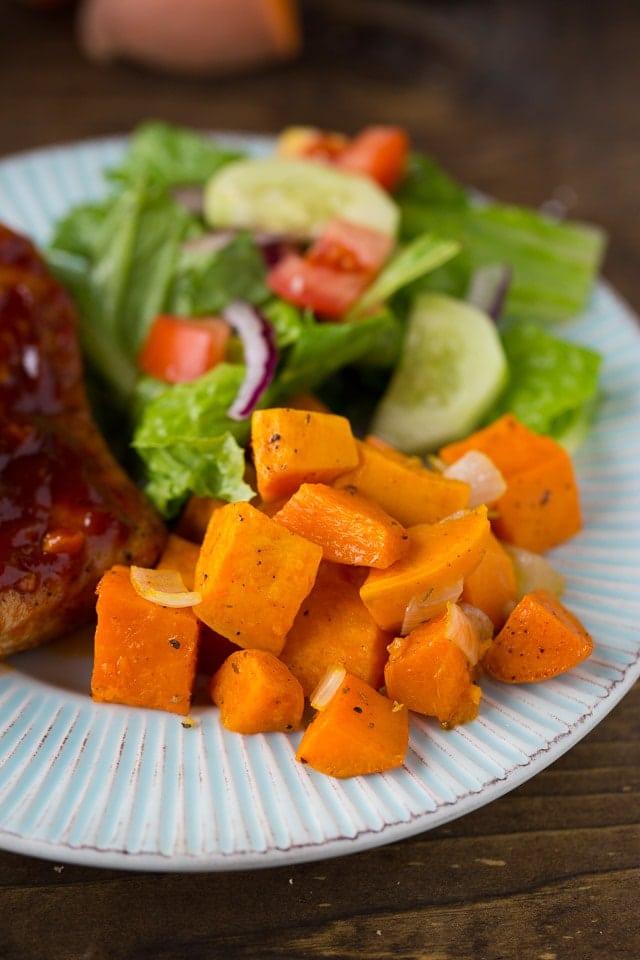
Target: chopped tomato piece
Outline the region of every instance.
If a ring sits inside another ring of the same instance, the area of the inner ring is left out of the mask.
[[[364,174],[371,177],[387,190],[394,190],[404,175],[409,148],[409,142],[406,132],[400,128],[388,126],[372,126],[366,128],[354,137],[337,157],[336,162],[340,167]]]
[[[392,238],[374,229],[337,218],[327,223],[320,237],[314,242],[305,255],[291,254],[280,260],[268,275],[267,282],[271,290],[296,305],[309,308],[322,315],[333,318],[340,317],[351,307],[364,291],[390,254],[393,243]]]
[[[198,378],[224,359],[231,328],[225,321],[217,317],[197,318],[187,318],[169,315],[159,315],[152,324],[139,356],[139,366],[147,374],[170,383],[189,382]]]
[[[332,266],[312,262],[308,258],[295,254],[288,254],[269,273],[267,280],[269,288],[284,299],[301,307],[309,308],[321,315],[333,318],[341,317],[358,298],[369,283],[369,275],[361,271],[352,272],[339,270]]]
[[[304,158],[327,162],[333,162],[342,152],[348,144],[348,138],[342,134],[313,127],[290,127],[284,130],[279,139],[277,147],[278,156]]]
[[[314,243],[308,252],[307,259],[311,262],[333,267],[341,271],[363,271],[371,276],[378,272],[391,252],[393,241],[390,236],[374,229],[350,222],[336,217],[327,223],[321,235]]]
[[[279,156],[305,158],[331,164],[368,176],[390,191],[398,185],[405,172],[409,149],[409,138],[402,128],[393,126],[373,125],[366,127],[351,139],[339,133],[315,127],[290,127],[284,130],[279,139],[277,150]]]

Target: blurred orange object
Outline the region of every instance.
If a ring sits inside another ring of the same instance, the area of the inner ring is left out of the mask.
[[[294,57],[301,48],[301,31],[297,0],[181,0],[180,4],[172,0],[86,0],[79,6],[77,28],[81,50],[92,60],[103,61],[126,59],[154,68],[176,73],[218,73],[233,72]]]

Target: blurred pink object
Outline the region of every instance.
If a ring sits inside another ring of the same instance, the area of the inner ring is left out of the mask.
[[[93,61],[127,59],[154,68],[177,73],[229,73],[292,58],[300,51],[301,31],[296,0],[84,0],[78,11],[77,29],[81,49]]]

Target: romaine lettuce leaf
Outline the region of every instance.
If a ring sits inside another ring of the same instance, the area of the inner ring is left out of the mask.
[[[258,248],[249,234],[240,233],[225,246],[216,251],[205,252],[187,247],[181,250],[175,267],[173,283],[168,300],[168,309],[173,313],[184,316],[200,316],[218,313],[232,300],[245,300],[258,306],[273,296],[265,284],[265,267],[263,258]]]
[[[93,208],[86,206],[73,211],[58,225],[48,252],[49,264],[74,296],[80,307],[80,339],[91,365],[112,388],[115,402],[125,406],[137,377],[136,357],[149,325],[157,313],[165,311],[168,307],[182,242],[194,232],[194,218],[166,193],[139,184],[122,190],[103,203]]]
[[[430,208],[440,206],[450,209],[467,209],[471,206],[468,190],[443,170],[433,158],[419,153],[414,153],[410,157],[406,175],[394,195],[394,199],[402,206]]]
[[[259,304],[271,295],[264,284],[265,270],[261,254],[249,236],[239,234],[220,250],[205,252],[185,246],[185,241],[201,235],[203,229],[199,222],[164,190],[141,183],[126,186],[101,205],[75,209],[58,225],[47,254],[51,267],[74,295],[81,313],[80,339],[91,366],[113,391],[114,402],[127,407],[139,372],[135,361],[150,324],[162,312],[189,315],[205,315],[219,312],[229,301],[240,298]]]
[[[239,158],[243,154],[222,148],[202,133],[171,124],[155,121],[140,124],[134,132],[122,164],[109,172],[109,179],[131,183],[142,181],[163,187],[190,185],[201,185],[223,165]]]
[[[347,320],[355,320],[365,316],[374,308],[378,308],[389,300],[397,293],[415,281],[445,264],[457,255],[461,246],[456,242],[427,233],[419,235],[396,251],[348,313]]]
[[[244,375],[243,365],[223,363],[194,382],[170,387],[152,398],[143,408],[141,418],[133,436],[133,445],[146,469],[146,493],[162,514],[170,518],[176,515],[190,493],[230,500],[250,499],[254,493],[244,480],[245,460],[242,445],[247,439],[248,421],[232,421],[225,415],[236,395]]]
[[[392,365],[400,347],[403,330],[389,311],[383,310],[370,317],[358,321],[338,323],[301,322],[297,339],[286,353],[276,379],[268,394],[268,402],[275,403],[292,396],[299,392],[313,390],[325,381],[339,369],[349,366],[366,357],[371,358],[373,354],[380,354],[388,365]]]
[[[471,270],[488,263],[503,262],[513,268],[512,281],[505,306],[505,314],[513,318],[548,322],[565,320],[575,316],[585,307],[603,257],[606,241],[603,231],[593,225],[572,221],[559,221],[541,212],[511,205],[464,199],[462,190],[428,158],[414,159],[413,170],[396,195],[401,213],[401,235],[408,240],[428,230],[460,243]],[[462,287],[453,294],[463,297],[466,290]]]
[[[573,449],[582,438],[597,398],[601,357],[597,352],[587,347],[560,339],[538,324],[522,322],[509,325],[501,334],[510,372],[509,383],[486,419],[486,423],[509,410],[524,423],[537,432],[550,435]]]

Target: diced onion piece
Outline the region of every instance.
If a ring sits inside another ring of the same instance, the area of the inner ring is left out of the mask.
[[[491,459],[486,454],[476,450],[471,450],[443,470],[443,475],[447,477],[457,479],[468,483],[471,489],[469,508],[473,508],[482,504],[493,504],[505,493],[506,483],[502,474]]]
[[[409,601],[406,608],[400,634],[405,636],[418,626],[443,612],[448,603],[459,599],[463,589],[463,580],[459,579],[439,589],[433,589],[424,594],[416,596]]]
[[[472,620],[461,606],[456,603],[447,604],[448,621],[447,638],[457,645],[466,656],[471,666],[476,664],[488,648],[491,638],[483,640],[475,618]]]
[[[272,379],[277,364],[278,356],[272,329],[264,316],[252,305],[243,301],[233,301],[222,312],[222,316],[234,329],[242,341],[245,367],[245,377],[236,397],[227,414],[231,419],[242,420],[249,416]]]
[[[480,651],[479,658],[482,657],[491,644],[494,636],[495,628],[494,624],[490,617],[483,611],[480,608],[464,602],[460,602],[459,607],[473,626],[477,632]]]
[[[310,697],[310,704],[316,710],[321,711],[326,708],[329,703],[344,681],[346,674],[346,668],[340,664],[327,669],[324,675],[317,685]]]
[[[564,577],[551,564],[546,558],[539,554],[511,544],[505,543],[503,545],[512,559],[515,574],[518,599],[522,598],[525,594],[537,589],[546,589],[559,598],[564,591]]]
[[[144,598],[156,604],[176,608],[191,607],[201,602],[201,594],[196,591],[188,591],[181,575],[177,570],[163,569],[162,570],[132,566],[130,570],[131,583],[138,594]]]

